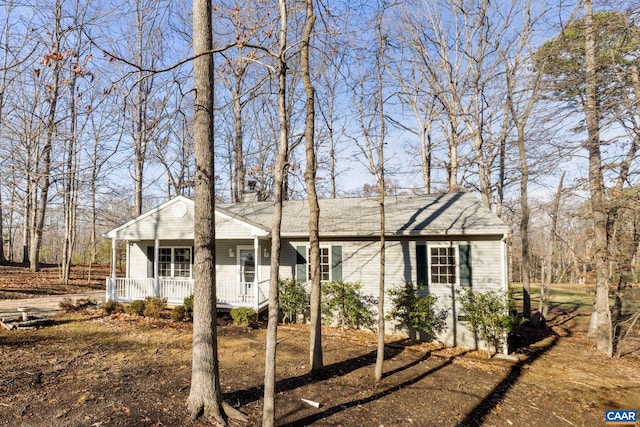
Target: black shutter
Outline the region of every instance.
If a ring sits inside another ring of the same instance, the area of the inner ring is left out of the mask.
[[[296,246],[296,268],[295,272],[296,276],[296,280],[302,283],[307,281],[307,269],[306,254],[307,250],[306,246]]]
[[[424,242],[418,242],[416,245],[416,278],[418,286],[428,286],[428,279],[427,272],[428,268],[427,257],[427,253],[426,246]]]
[[[332,262],[331,269],[331,278],[333,282],[338,282],[342,280],[342,246],[331,246],[331,258]]]
[[[459,247],[459,251],[460,285],[463,287],[471,287],[472,279],[472,271],[471,250],[471,246],[468,244],[460,244]]]
[[[154,276],[154,266],[155,250],[154,246],[148,246],[147,249],[147,277],[149,278],[153,278]]]

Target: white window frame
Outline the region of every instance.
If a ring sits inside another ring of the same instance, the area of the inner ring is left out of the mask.
[[[460,271],[459,262],[459,254],[458,245],[451,243],[442,243],[440,244],[429,244],[427,247],[427,257],[428,265],[427,263],[428,282],[430,286],[433,285],[452,285],[459,286],[459,275]],[[454,277],[454,281],[451,283],[433,282],[432,265],[432,250],[435,249],[443,249],[441,248],[453,249],[454,253],[454,264],[453,264],[455,271]]]
[[[328,266],[328,279],[323,281],[322,276],[322,262],[320,264],[321,283],[328,283],[333,280],[332,273],[332,267],[333,263],[332,254],[332,245],[320,245],[320,257],[322,261],[322,252],[323,248],[327,250]],[[307,277],[307,281],[310,281],[311,277],[310,264],[310,246],[306,246],[306,262],[307,270],[306,268]]]
[[[158,274],[160,278],[191,279],[193,278],[193,251],[192,247],[188,246],[160,246],[158,249]],[[188,261],[189,275],[187,276],[175,276],[176,267],[175,252],[176,249],[187,249],[189,252],[189,263]],[[168,249],[171,251],[170,270],[170,276],[160,274],[161,269],[160,264],[162,263],[160,259],[162,249]]]

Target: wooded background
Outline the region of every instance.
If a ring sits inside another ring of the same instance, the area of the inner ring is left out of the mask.
[[[315,90],[316,185],[319,197],[378,196],[383,182],[385,195],[471,191],[514,228],[510,243],[511,279],[595,284],[598,259],[606,263],[609,287],[621,290],[629,283],[639,283],[640,200],[638,148],[640,127],[637,102],[640,97],[638,3],[596,1],[590,22],[581,2],[412,0],[401,2],[316,2],[314,33],[310,43],[309,76]],[[70,263],[108,262],[109,245],[100,234],[179,194],[191,195],[194,177],[191,36],[191,3],[183,1],[136,0],[43,0],[36,3],[7,0],[0,7],[0,176],[2,260],[28,263],[36,270],[40,262],[59,263],[67,273]],[[263,200],[273,199],[273,171],[280,131],[276,98],[278,87],[278,4],[274,1],[214,1],[215,126],[216,192],[219,202],[240,201],[251,180]],[[305,27],[305,2],[289,1],[286,57],[288,146],[283,198],[305,199],[305,94],[301,53]],[[587,32],[593,29],[593,92],[589,95]],[[598,230],[604,230],[605,246],[597,242]]]

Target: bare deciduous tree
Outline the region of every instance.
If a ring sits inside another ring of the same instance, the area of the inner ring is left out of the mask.
[[[193,37],[195,98],[194,103],[194,148],[196,164],[194,210],[194,311],[192,372],[190,393],[188,399],[188,408],[192,421],[203,415],[226,426],[228,416],[247,422],[248,418],[222,400],[219,375],[216,316],[215,231],[215,183],[213,141],[213,85],[214,81],[212,51],[212,19],[211,2],[207,0],[193,0]]]
[[[272,222],[271,237],[272,241],[271,246],[269,289],[268,326],[266,342],[265,359],[264,394],[262,427],[273,427],[275,423],[275,385],[277,330],[279,315],[278,287],[281,245],[282,205],[285,198],[285,189],[284,184],[289,148],[289,124],[287,106],[287,71],[288,67],[287,58],[288,42],[287,38],[289,21],[288,16],[288,9],[286,0],[278,0],[280,26],[278,36],[277,65],[276,70],[278,82],[277,91],[278,125],[278,144],[275,164],[273,173],[274,177],[274,212]]]
[[[311,80],[310,65],[310,46],[316,17],[313,8],[313,0],[306,0],[305,14],[306,18],[301,53],[302,77],[306,96],[305,107],[306,112],[305,125],[305,135],[306,167],[304,176],[309,207],[309,257],[311,290],[310,305],[310,346],[309,351],[311,371],[316,371],[323,366],[321,307],[321,286],[319,234],[319,226],[320,210],[316,188],[316,174],[317,168],[315,138],[315,89]]]

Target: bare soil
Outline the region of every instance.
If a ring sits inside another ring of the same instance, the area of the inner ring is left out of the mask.
[[[621,359],[609,359],[598,355],[585,333],[588,322],[587,313],[557,311],[547,328],[525,328],[514,343],[517,362],[487,358],[483,352],[446,348],[438,344],[411,342],[400,336],[388,336],[383,381],[374,385],[376,336],[370,332],[323,329],[325,368],[315,376],[308,373],[308,327],[304,325],[279,325],[276,405],[278,425],[287,426],[597,426],[604,425],[604,409],[640,409],[640,338],[637,332],[626,342]],[[189,393],[191,354],[191,324],[162,319],[151,319],[123,314],[109,316],[99,309],[57,316],[55,325],[36,330],[0,331],[0,426],[210,426],[208,420],[188,421],[185,402]],[[221,382],[225,399],[250,417],[250,426],[260,425],[263,389],[265,333],[264,324],[241,328],[221,317],[219,331]],[[301,398],[321,403],[319,409],[307,404]]]

